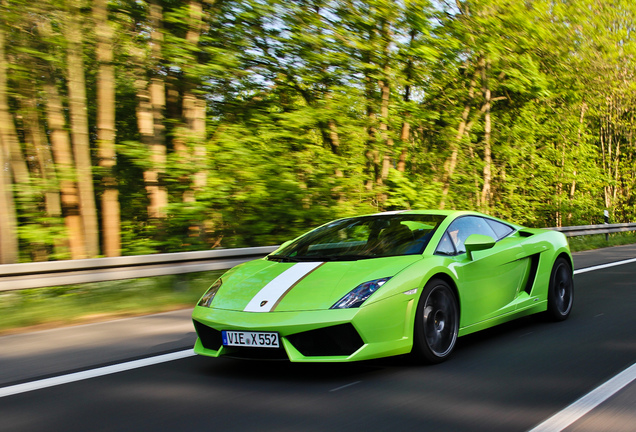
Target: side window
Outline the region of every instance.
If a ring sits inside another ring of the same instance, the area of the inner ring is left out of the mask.
[[[487,222],[494,231],[496,235],[495,240],[499,240],[509,235],[516,230],[513,228],[506,224],[490,219],[486,219]]]
[[[448,230],[443,236],[435,252],[436,254],[447,255],[455,255],[456,251],[453,243],[449,235]]]
[[[464,244],[467,238],[473,234],[480,234],[489,236],[496,240],[500,238],[490,226],[486,219],[475,216],[465,216],[457,219],[450,225],[439,244],[436,253],[444,254],[448,255],[448,243],[452,243],[457,254],[466,252]]]

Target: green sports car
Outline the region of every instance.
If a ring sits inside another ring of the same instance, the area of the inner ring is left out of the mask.
[[[526,315],[544,312],[553,320],[564,320],[570,315],[573,302],[573,263],[565,236],[557,231],[526,228],[475,212],[434,210],[390,212],[342,219],[330,222],[286,243],[266,257],[242,264],[230,270],[214,283],[199,301],[193,312],[193,320],[198,336],[194,350],[200,355],[248,358],[286,359],[296,362],[346,362],[410,353],[424,361],[434,363],[445,360],[452,352],[458,337]]]

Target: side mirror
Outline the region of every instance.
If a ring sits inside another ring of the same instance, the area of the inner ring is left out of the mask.
[[[489,236],[485,235],[477,234],[471,234],[464,243],[469,259],[473,259],[472,252],[479,251],[489,249],[493,247],[496,243],[494,239]]]

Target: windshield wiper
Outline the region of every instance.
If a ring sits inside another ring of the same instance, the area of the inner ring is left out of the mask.
[[[292,257],[286,256],[271,255],[267,256],[268,260],[280,262],[295,262],[312,261],[312,259],[307,259],[307,257]]]
[[[273,255],[270,255],[266,257],[268,260],[280,262],[321,262],[344,261],[354,261],[366,259],[376,258],[378,256],[360,255],[350,255],[318,256],[298,256],[294,257]]]
[[[320,261],[354,261],[366,259],[376,258],[376,256],[364,255],[336,255],[334,256],[327,256],[321,257]]]

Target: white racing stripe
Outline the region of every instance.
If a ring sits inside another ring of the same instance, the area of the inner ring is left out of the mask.
[[[243,310],[246,312],[270,312],[285,294],[306,276],[318,267],[324,262],[301,262],[295,264],[272,280],[256,294]]]
[[[195,355],[193,349],[189,349],[176,352],[127,362],[74,373],[59,376],[6,387],[0,388],[0,398],[69,383],[130,370],[171,361],[181,359]]]

